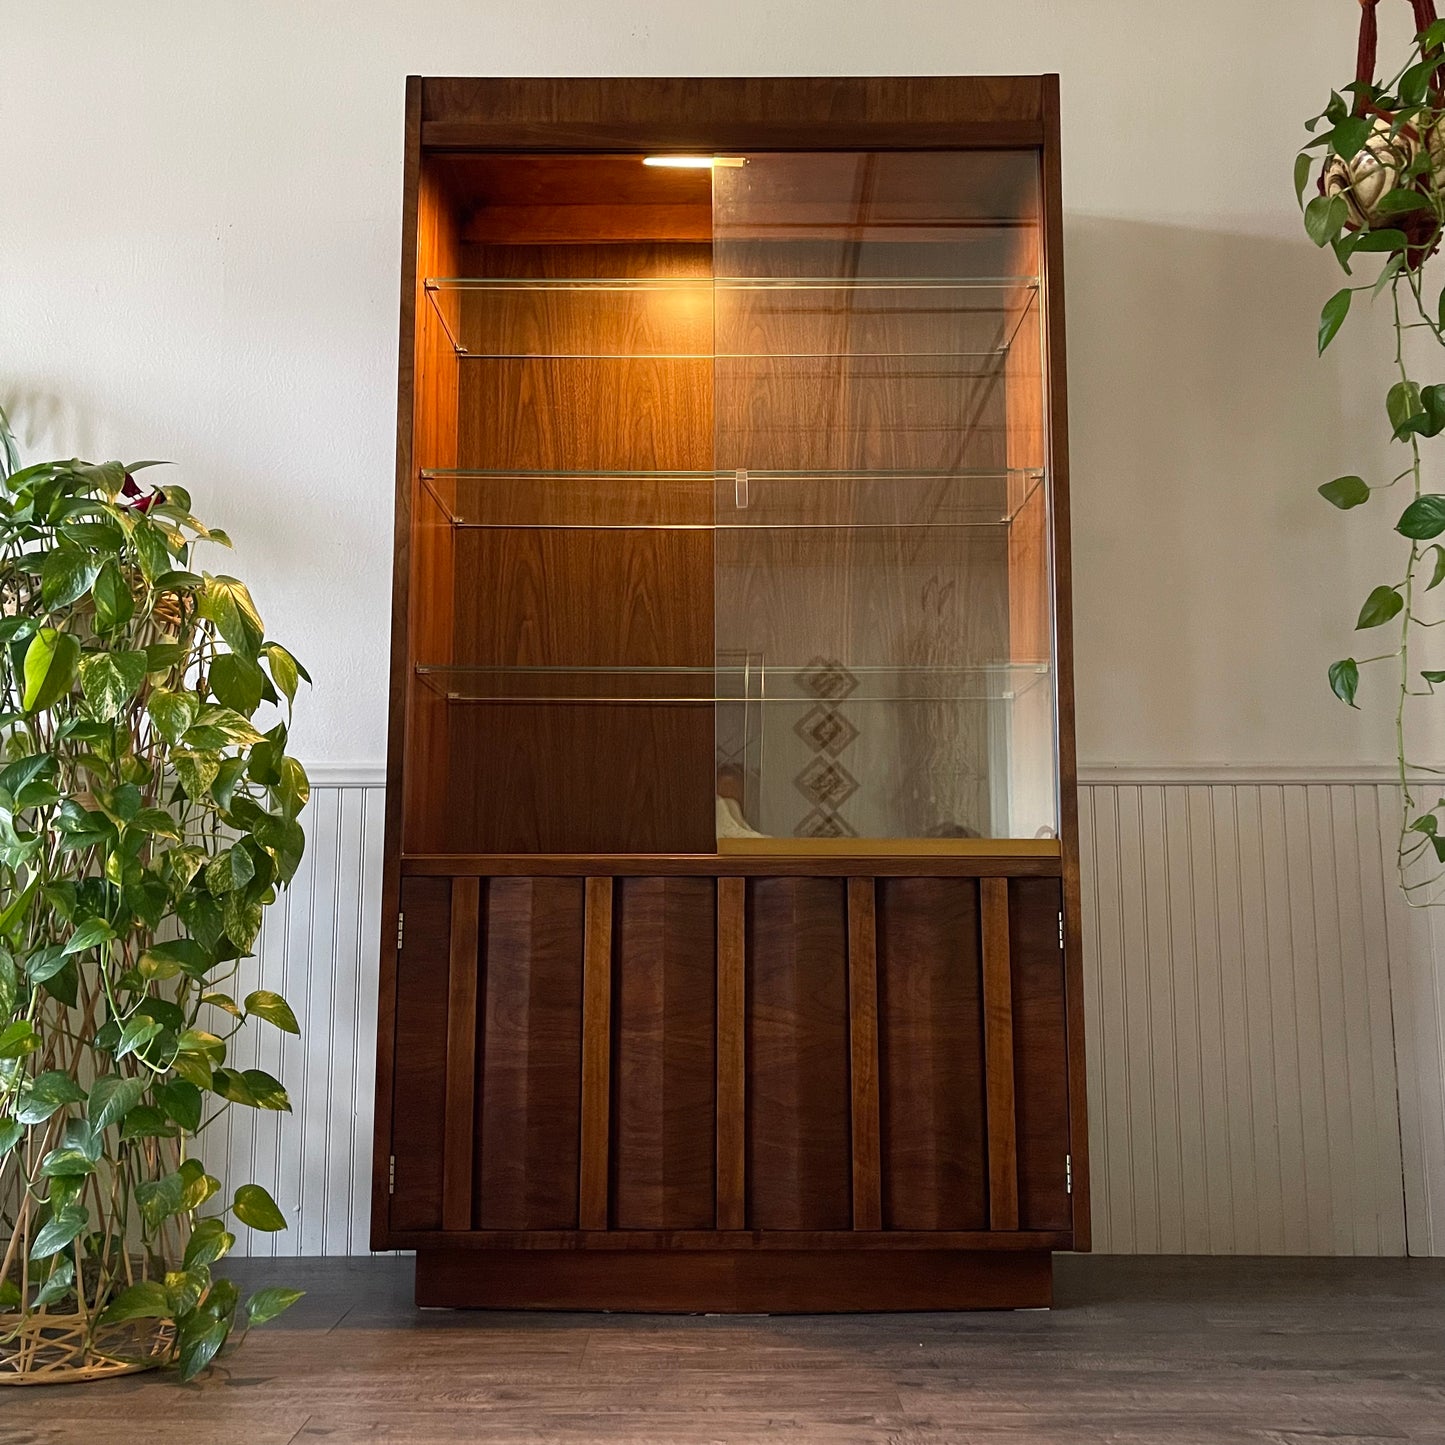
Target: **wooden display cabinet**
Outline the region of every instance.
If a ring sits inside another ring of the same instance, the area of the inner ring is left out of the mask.
[[[415,1249],[421,1304],[750,1311],[1046,1305],[1054,1250],[1088,1248],[1088,1218],[1069,610],[1057,82],[1051,76],[989,79],[416,80],[408,88],[392,676],[373,1245]]]

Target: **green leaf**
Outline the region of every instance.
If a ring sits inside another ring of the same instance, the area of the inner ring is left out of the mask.
[[[1409,244],[1408,239],[1401,230],[1391,228],[1384,228],[1376,230],[1357,232],[1351,239],[1350,253],[1373,253],[1403,251]]]
[[[267,683],[265,675],[257,663],[236,653],[217,656],[211,666],[208,679],[211,691],[222,704],[245,717],[250,717],[260,705]]]
[[[235,578],[206,574],[206,588],[199,605],[199,616],[214,623],[232,651],[252,660],[257,657],[264,633],[263,625],[245,585]]]
[[[179,750],[172,753],[170,762],[188,798],[198,800],[204,799],[219,773],[220,761],[214,752],[195,752]]]
[[[1436,537],[1445,531],[1445,495],[1427,494],[1417,498],[1406,507],[1395,528],[1401,535],[1416,540],[1424,540]]]
[[[59,1146],[48,1153],[42,1161],[40,1171],[41,1175],[48,1178],[67,1177],[84,1177],[94,1172],[96,1161],[83,1149],[72,1146]]]
[[[134,599],[130,588],[113,558],[102,565],[93,585],[92,591],[95,604],[97,631],[103,634],[117,631],[129,621],[134,612]]]
[[[31,1250],[30,1259],[37,1260],[49,1257],[70,1245],[88,1226],[90,1217],[87,1209],[82,1204],[70,1203],[56,1211],[38,1232]]]
[[[287,884],[295,874],[304,854],[305,836],[300,824],[291,819],[268,816],[256,825],[253,836],[257,842],[270,851],[275,861],[278,879]]]
[[[1419,105],[1425,98],[1431,77],[1435,68],[1435,61],[1421,61],[1405,70],[1398,83],[1398,95],[1407,107]]]
[[[23,1124],[32,1125],[44,1122],[60,1108],[85,1099],[85,1093],[69,1074],[56,1070],[39,1074],[13,1110],[15,1118]]]
[[[239,892],[231,892],[222,901],[222,912],[226,935],[243,956],[249,956],[260,931],[263,913],[262,904],[258,901],[249,899]]]
[[[157,1086],[154,1091],[156,1098],[169,1118],[187,1133],[194,1134],[199,1127],[202,1115],[202,1096],[199,1088],[183,1079],[174,1079]]]
[[[119,1042],[115,1050],[115,1057],[119,1059],[133,1053],[139,1053],[156,1037],[163,1031],[162,1025],[150,1018],[135,1013],[124,1025]]]
[[[227,1255],[235,1243],[235,1236],[226,1230],[222,1219],[212,1217],[198,1220],[185,1249],[183,1264],[186,1269],[214,1263]]]
[[[199,979],[217,962],[214,956],[193,939],[178,939],[155,943],[141,955],[140,970],[153,976],[164,976],[171,969]]]
[[[246,1311],[248,1324],[252,1326],[264,1324],[277,1317],[304,1296],[305,1292],[285,1287],[269,1287],[255,1292],[247,1300]]]
[[[215,856],[205,870],[205,880],[208,891],[218,899],[243,888],[255,875],[254,863],[248,852],[239,846],[233,846],[222,851]]]
[[[92,555],[69,547],[60,547],[45,556],[41,567],[42,587],[42,600],[46,608],[52,610],[64,607],[75,601],[88,591],[98,575],[100,564]]]
[[[1419,384],[1403,381],[1394,383],[1387,394],[1387,413],[1396,439],[1402,439],[1418,428],[1418,423],[1429,416],[1423,405]]]
[[[1445,547],[1437,544],[1422,551],[1422,558],[1432,550],[1436,555],[1434,565],[1430,581],[1426,584],[1425,591],[1431,590],[1445,580]]]
[[[154,689],[147,700],[147,711],[157,731],[168,743],[175,745],[194,722],[199,706],[198,698],[192,692]]]
[[[101,1324],[111,1324],[133,1319],[146,1318],[171,1319],[170,1301],[166,1289],[159,1281],[145,1280],[129,1286],[114,1299],[102,1314]]]
[[[1348,288],[1343,288],[1332,296],[1322,308],[1318,336],[1318,350],[1322,354],[1339,330],[1349,311],[1352,293]]]
[[[192,1158],[183,1162],[178,1172],[183,1180],[182,1211],[189,1212],[196,1210],[220,1189],[220,1181],[208,1174],[199,1160]]]
[[[1327,245],[1337,236],[1348,217],[1348,210],[1343,197],[1336,195],[1331,197],[1319,196],[1312,198],[1304,210],[1304,223],[1306,231],[1312,241],[1321,248]]]
[[[309,798],[309,781],[302,765],[294,758],[284,757],[278,766],[279,782],[270,790],[285,817],[292,820],[303,810]]]
[[[1397,188],[1386,192],[1375,204],[1375,210],[1383,215],[1402,215],[1432,209],[1428,198],[1417,191],[1404,188]]]
[[[1344,160],[1348,161],[1357,154],[1369,138],[1373,123],[1366,117],[1348,116],[1336,123],[1329,139],[1330,148]]]
[[[72,688],[81,656],[80,643],[74,636],[46,627],[38,630],[27,647],[24,662],[25,685],[22,704],[26,712],[41,712],[50,708]]]
[[[73,1260],[69,1258],[58,1259],[48,1277],[35,1295],[31,1303],[32,1309],[38,1309],[54,1303],[65,1296],[74,1284],[75,1268]]]
[[[82,923],[65,943],[63,953],[68,956],[84,952],[106,942],[114,941],[117,936],[114,930],[104,918],[91,918]]]
[[[33,984],[44,983],[62,971],[67,965],[68,955],[65,949],[58,945],[48,945],[30,954],[25,960],[25,972]]]
[[[186,1184],[180,1173],[173,1173],[156,1180],[143,1180],[134,1187],[135,1198],[145,1220],[152,1230],[157,1229],[164,1220],[182,1211]]]
[[[0,1121],[0,1160],[11,1151],[24,1135],[26,1129],[21,1124],[13,1120]]]
[[[299,1036],[300,1029],[293,1011],[285,999],[278,994],[267,990],[257,990],[249,994],[244,1001],[244,1008],[247,1014],[266,1020],[286,1032]]]
[[[97,1133],[118,1122],[138,1104],[145,1091],[145,1084],[142,1079],[108,1075],[97,1079],[91,1087],[87,1112],[91,1126]]]
[[[210,1269],[205,1266],[166,1272],[164,1282],[169,1299],[172,1314],[178,1321],[195,1311],[212,1282]]]
[[[190,1380],[208,1366],[223,1344],[229,1331],[229,1321],[198,1316],[181,1329],[178,1340],[179,1352],[179,1377],[184,1382]]]
[[[1342,476],[1318,487],[1319,494],[1337,508],[1348,509],[1362,504],[1369,500],[1370,488],[1359,476]]]
[[[231,996],[221,992],[209,992],[202,995],[202,1002],[217,1007],[239,1019],[243,1019],[245,1015],[241,1008]]]
[[[0,1061],[22,1058],[39,1049],[39,1040],[30,1021],[22,1018],[0,1027]]]
[[[143,685],[147,671],[146,653],[142,650],[89,654],[78,663],[82,692],[96,715],[105,722],[114,719]]]
[[[295,658],[283,647],[274,643],[269,643],[262,649],[268,661],[271,677],[275,685],[289,702],[293,702],[298,688],[299,675],[303,672]]]
[[[238,1219],[249,1227],[266,1232],[277,1232],[287,1228],[286,1220],[270,1195],[263,1187],[255,1184],[250,1184],[239,1187],[235,1194],[232,1207]]]
[[[1302,152],[1296,156],[1294,167],[1294,182],[1298,206],[1303,206],[1303,195],[1309,180],[1312,164],[1312,158],[1308,152]]]
[[[1381,625],[1400,613],[1404,605],[1403,600],[1395,588],[1382,585],[1373,589],[1362,607],[1355,628],[1361,630]]]
[[[119,1137],[123,1141],[151,1138],[169,1138],[179,1136],[178,1128],[167,1121],[161,1109],[157,1106],[141,1104],[130,1110],[123,1119]]]
[[[172,568],[172,558],[163,536],[155,525],[142,517],[137,520],[132,537],[146,582],[153,584]]]

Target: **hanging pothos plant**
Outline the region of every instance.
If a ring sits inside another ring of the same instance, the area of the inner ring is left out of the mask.
[[[197,1143],[229,1104],[288,1111],[286,1090],[270,1073],[227,1065],[230,1037],[249,1024],[299,1033],[292,1009],[271,991],[232,997],[239,962],[252,952],[266,907],[295,874],[305,843],[298,817],[309,796],[305,771],[287,752],[287,718],[304,671],[285,648],[268,639],[244,584],[193,567],[199,543],[230,543],[196,519],[182,487],[144,488],[133,466],[62,461],[17,468],[12,438],[0,412],[0,1115],[0,1381],[77,1378],[169,1359],[187,1379],[206,1366],[234,1331],[272,1318],[299,1296],[289,1289],[262,1289],[242,1305],[235,1285],[212,1270],[234,1244],[234,1224],[275,1232],[287,1222],[266,1189],[249,1181],[225,1193],[197,1154]],[[253,719],[265,708],[276,719],[263,732]]]
[[[1417,34],[1408,59],[1391,78],[1376,81],[1375,0],[1364,0],[1356,80],[1330,95],[1329,105],[1305,125],[1313,137],[1296,158],[1294,180],[1308,235],[1318,246],[1330,248],[1351,282],[1331,296],[1321,311],[1317,346],[1322,354],[1338,333],[1359,293],[1389,297],[1394,331],[1394,377],[1384,401],[1393,439],[1407,449],[1407,462],[1396,475],[1376,483],[1348,474],[1319,487],[1322,497],[1342,511],[1362,506],[1378,493],[1377,506],[1404,491],[1391,515],[1403,545],[1401,576],[1373,588],[1362,604],[1355,627],[1390,639],[1367,657],[1336,660],[1327,672],[1334,695],[1355,707],[1363,667],[1375,667],[1392,677],[1398,774],[1404,804],[1398,855],[1400,883],[1411,902],[1425,902],[1441,881],[1438,871],[1417,869],[1423,859],[1445,864],[1445,797],[1415,781],[1443,771],[1413,759],[1407,746],[1407,721],[1412,700],[1432,696],[1445,679],[1445,671],[1419,666],[1421,630],[1445,623],[1445,607],[1427,595],[1445,583],[1445,495],[1426,489],[1424,442],[1445,433],[1445,384],[1425,382],[1413,374],[1407,335],[1419,331],[1445,348],[1445,294],[1427,276],[1445,230],[1445,21],[1436,20],[1434,0],[1413,0]],[[1362,262],[1380,259],[1378,274],[1361,277]],[[1317,194],[1304,203],[1313,177]]]

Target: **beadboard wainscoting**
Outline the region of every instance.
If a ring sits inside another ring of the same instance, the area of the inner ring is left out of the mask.
[[[1103,1252],[1293,1254],[1445,1253],[1445,912],[1407,909],[1392,877],[1396,791],[1378,776],[1271,769],[1155,770],[1092,769],[1080,789],[1095,1248]],[[237,1038],[239,1067],[262,1066],[288,1083],[295,1111],[288,1116],[229,1109],[203,1156],[236,1183],[254,1179],[271,1190],[294,1224],[280,1236],[241,1231],[238,1252],[316,1255],[367,1251],[383,792],[376,769],[314,769],[307,856],[291,890],[268,915],[257,957],[245,964],[241,987],[275,987],[292,1002],[304,1032],[302,1041],[259,1025]]]

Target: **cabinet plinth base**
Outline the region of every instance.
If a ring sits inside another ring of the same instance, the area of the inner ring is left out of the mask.
[[[1052,1256],[1048,1251],[862,1250],[722,1250],[649,1252],[645,1251],[515,1250],[418,1250],[416,1262],[415,1302],[422,1307],[698,1313],[810,1313],[973,1310],[1048,1307],[1052,1302]]]

